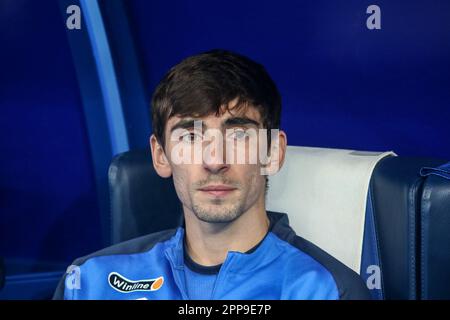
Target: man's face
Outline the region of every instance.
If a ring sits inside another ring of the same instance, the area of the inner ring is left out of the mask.
[[[262,128],[261,116],[258,110],[251,105],[235,112],[230,108],[231,113],[227,111],[219,116],[213,115],[200,118],[187,117],[183,118],[175,116],[168,120],[165,132],[166,141],[165,146],[165,153],[170,165],[175,187],[179,198],[185,208],[194,213],[197,218],[203,221],[213,223],[224,223],[233,221],[259,202],[264,200],[265,186],[265,176],[261,174],[261,166],[259,161],[253,162],[249,161],[249,148],[255,147],[244,133],[248,129],[257,131]],[[232,161],[226,161],[231,152],[240,153],[245,152],[245,163],[237,164],[236,158]],[[174,157],[180,157],[180,149],[182,153],[191,150],[192,154],[188,158],[192,160],[182,163]],[[194,161],[194,152],[195,146],[201,146],[200,161]],[[216,135],[208,141],[204,141],[210,132],[221,133],[220,142]],[[201,120],[201,130],[198,126],[199,122],[193,122]]]

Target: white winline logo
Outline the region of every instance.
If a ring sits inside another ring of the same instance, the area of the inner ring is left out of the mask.
[[[153,279],[149,279],[139,280],[135,281],[128,279],[116,272],[111,272],[108,277],[108,281],[111,287],[117,291],[124,293],[128,293],[136,291],[155,291],[160,289],[164,282],[164,278],[161,276],[157,278]]]

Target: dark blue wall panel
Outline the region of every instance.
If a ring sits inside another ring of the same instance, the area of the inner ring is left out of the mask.
[[[65,23],[56,0],[40,1],[1,0],[0,5],[0,144],[1,148],[0,167],[0,255],[10,259],[42,261],[69,261],[76,257],[97,249],[100,243],[100,225],[89,145],[79,90],[66,33]]]
[[[186,56],[214,48],[224,48],[238,51],[264,64],[279,86],[284,102],[282,125],[287,132],[289,144],[298,145],[375,150],[395,150],[398,154],[450,158],[450,130],[447,124],[450,117],[450,2],[445,0],[435,1],[416,0],[390,1],[332,1],[328,0],[308,1],[244,1],[232,0],[224,2],[208,1],[159,1],[131,0],[127,3],[149,95],[167,70]],[[381,30],[366,29],[367,7],[376,3],[381,9]]]

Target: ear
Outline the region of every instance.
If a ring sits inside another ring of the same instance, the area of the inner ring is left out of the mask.
[[[272,136],[270,150],[270,161],[268,165],[264,169],[265,174],[269,175],[273,175],[277,173],[282,167],[284,163],[286,153],[287,145],[287,137],[285,132],[280,129],[275,137]]]
[[[170,163],[167,158],[165,154],[164,148],[161,146],[156,137],[152,134],[149,141],[150,143],[152,157],[153,165],[155,169],[159,176],[166,178],[170,177],[172,175],[172,171]]]

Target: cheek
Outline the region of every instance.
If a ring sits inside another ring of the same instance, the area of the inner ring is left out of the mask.
[[[189,180],[187,176],[186,175],[186,171],[176,167],[172,169],[173,182],[178,196],[182,202],[185,202],[188,197],[188,192]]]
[[[253,192],[260,189],[260,188],[264,187],[265,183],[265,179],[263,175],[260,174],[260,166],[258,165],[249,165],[251,166],[247,166],[241,171],[244,178],[244,184],[246,184],[248,189],[252,191]]]
[[[173,165],[172,168],[172,172],[173,180],[177,194],[181,201],[186,204],[191,201],[191,192],[194,185],[198,180],[198,170],[202,169],[197,166],[193,165]]]

